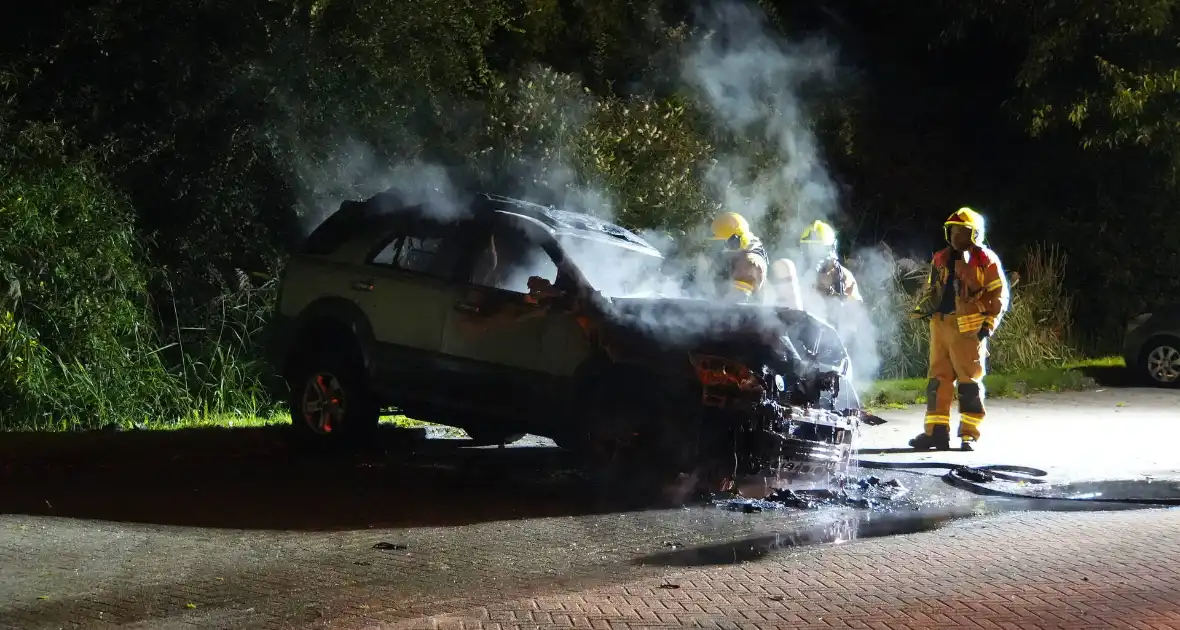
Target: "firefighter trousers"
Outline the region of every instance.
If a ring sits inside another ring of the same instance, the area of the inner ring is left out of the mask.
[[[927,395],[927,409],[925,417],[925,434],[932,435],[935,426],[943,425],[949,428],[952,403],[957,392],[960,417],[958,436],[967,441],[977,441],[980,436],[979,427],[986,414],[984,402],[985,393],[982,380],[986,373],[987,341],[978,339],[978,329],[961,331],[955,315],[935,314],[930,321],[930,346]]]

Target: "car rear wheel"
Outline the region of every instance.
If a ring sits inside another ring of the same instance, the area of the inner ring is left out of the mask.
[[[320,445],[349,443],[358,444],[376,430],[380,416],[380,405],[368,388],[358,353],[347,351],[347,345],[331,348],[319,347],[305,352],[291,378],[291,410],[293,430],[305,442]]]
[[[1151,383],[1167,387],[1180,387],[1180,340],[1166,338],[1155,340],[1149,343],[1142,356],[1141,363],[1141,368]]]

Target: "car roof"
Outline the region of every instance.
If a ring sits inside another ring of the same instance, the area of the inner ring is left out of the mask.
[[[442,217],[430,208],[430,202],[413,204],[391,189],[362,201],[345,201],[311,232],[304,245],[304,252],[316,254],[328,254],[348,241],[353,241],[362,234],[376,236],[404,219]],[[526,217],[540,224],[553,235],[573,235],[608,242],[659,255],[657,249],[632,231],[589,214],[565,210],[524,200],[480,191],[465,205],[472,213],[468,218],[508,213]]]
[[[532,202],[488,193],[481,193],[481,197],[492,205],[497,212],[515,214],[530,218],[546,227],[553,235],[571,235],[624,246],[660,255],[658,250],[637,234],[621,226],[601,219],[589,214],[561,209]]]

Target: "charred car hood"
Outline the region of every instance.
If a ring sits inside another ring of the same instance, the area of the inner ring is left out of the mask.
[[[642,330],[667,342],[693,345],[701,343],[746,342],[758,339],[768,341],[787,334],[797,343],[802,343],[810,347],[814,337],[821,335],[831,340],[837,340],[836,331],[828,324],[804,311],[785,307],[755,304],[717,302],[701,299],[639,298],[610,298],[610,315],[619,323]]]
[[[697,352],[753,362],[765,361],[767,353],[780,358],[796,358],[828,365],[838,365],[848,356],[838,335],[829,324],[803,311],[767,305],[717,302],[700,299],[636,298],[609,298],[606,317],[617,339],[621,336],[628,338],[631,352]]]
[[[611,298],[612,315],[620,321],[636,326],[662,337],[699,340],[733,338],[780,334],[785,331],[785,323],[780,316],[779,309],[762,305],[721,303],[700,299],[632,298]]]

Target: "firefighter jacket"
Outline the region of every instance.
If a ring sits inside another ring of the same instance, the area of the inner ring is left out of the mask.
[[[941,310],[952,311],[945,314],[955,314],[959,333],[977,332],[985,323],[993,333],[998,327],[1009,306],[1010,300],[1009,286],[998,255],[987,247],[973,245],[965,252],[959,253],[949,246],[938,252],[933,257],[930,271],[912,315],[919,318],[930,316]],[[954,293],[952,301],[945,293],[948,288]],[[945,303],[948,308],[941,308]]]
[[[719,271],[718,285],[723,294],[732,294],[744,299],[749,297],[763,287],[769,265],[769,258],[760,240],[756,236],[751,236],[747,247],[741,250],[724,252]]]

